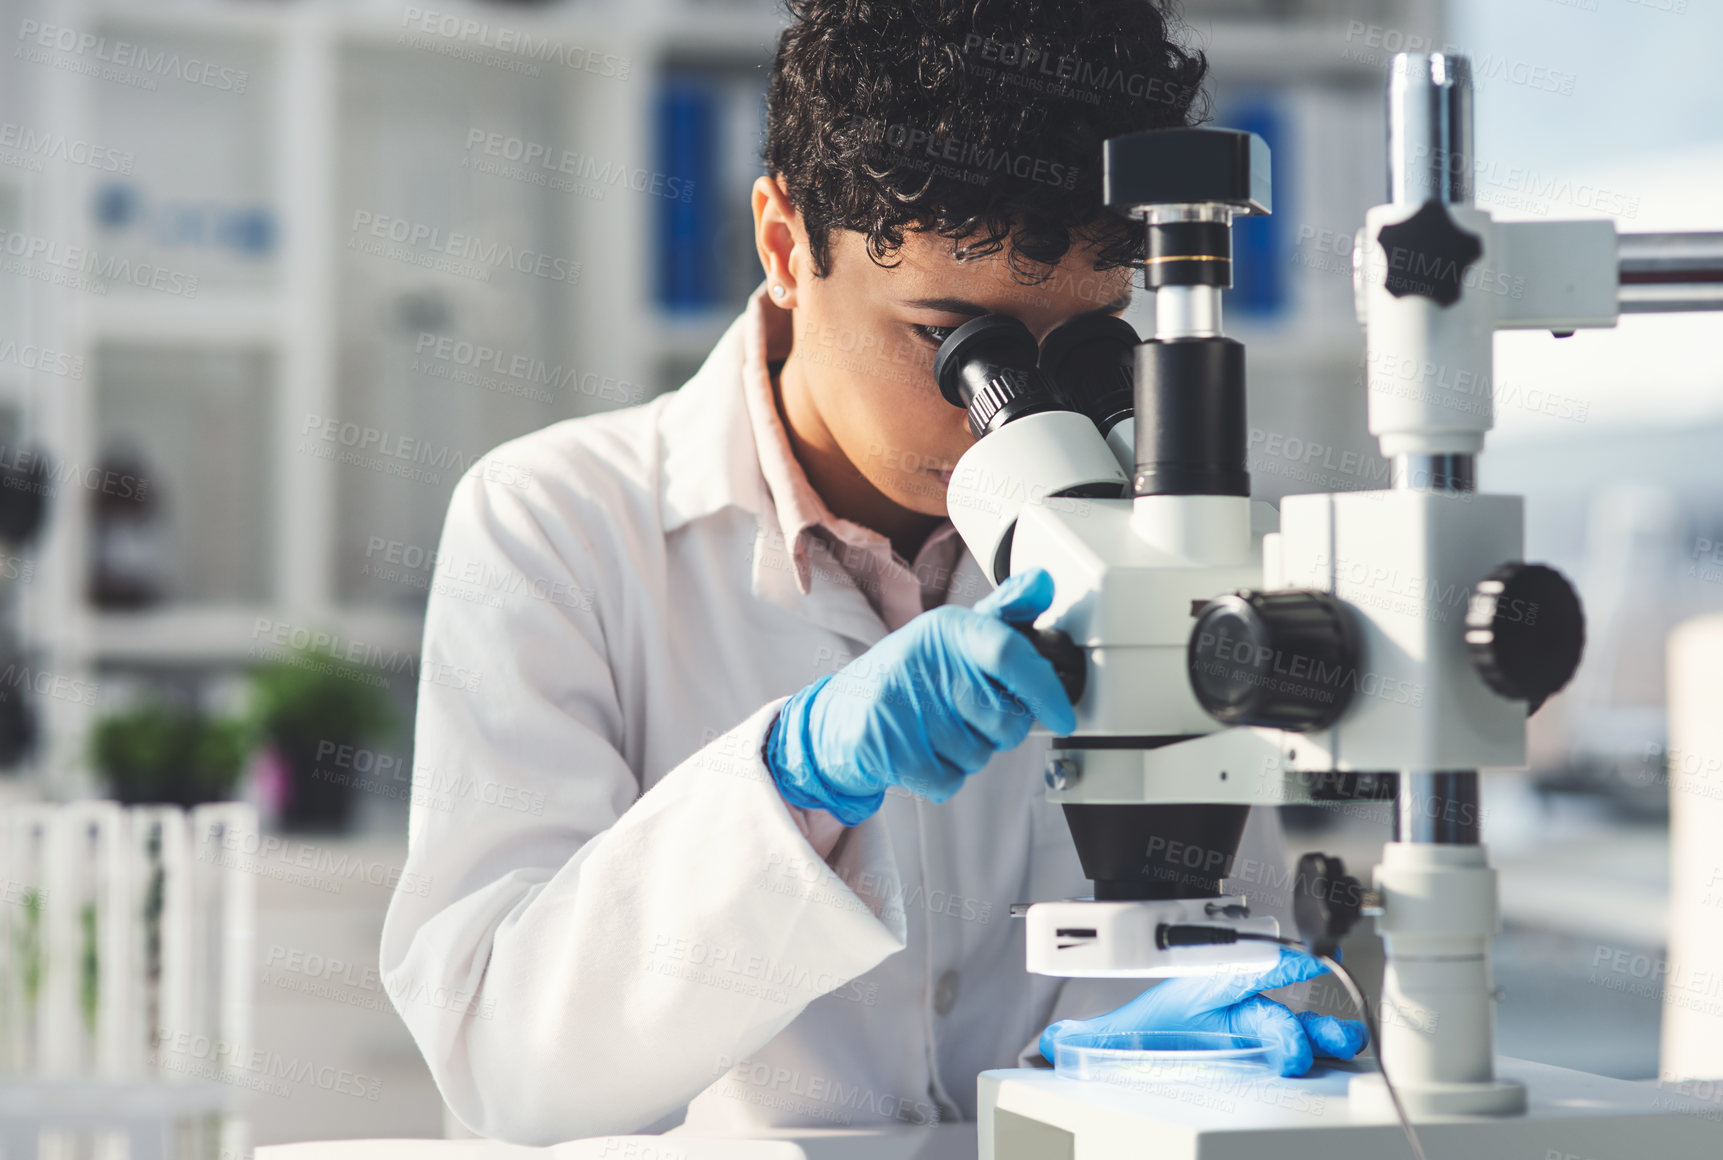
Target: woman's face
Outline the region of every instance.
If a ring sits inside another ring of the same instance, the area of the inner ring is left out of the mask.
[[[1045,282],[1025,286],[1012,275],[1005,252],[961,261],[952,256],[952,240],[929,233],[908,232],[894,267],[880,267],[867,255],[865,235],[850,230],[832,231],[830,273],[825,279],[813,276],[803,243],[790,260],[794,271],[793,354],[803,386],[831,438],[856,470],[880,493],[902,507],[925,515],[946,516],[946,488],[957,460],[973,443],[965,412],[943,399],[930,369],[941,337],[928,328],[955,328],[971,318],[992,312],[1021,319],[1039,342],[1059,324],[1086,312],[1120,313],[1132,293],[1129,268],[1095,271],[1092,251],[1073,248]]]

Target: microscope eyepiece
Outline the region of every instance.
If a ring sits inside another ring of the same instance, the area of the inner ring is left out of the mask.
[[[953,331],[940,346],[933,363],[933,372],[945,400],[968,411],[972,433],[978,438],[1022,416],[1046,411],[1070,409],[1070,405],[1049,378],[1037,369],[1038,348],[1032,333],[1021,321],[1008,315],[992,314],[972,319]]]
[[[978,442],[961,457],[946,493],[947,511],[969,548],[996,584],[1011,573],[1011,551],[1020,510],[1061,499],[1120,498],[1129,486],[1129,478],[1093,421],[1036,365],[1040,352],[1031,330],[1017,318],[992,313],[968,321],[946,336],[934,358],[933,371],[944,399],[966,411],[970,430]]]
[[[1077,316],[1051,331],[1040,347],[1039,367],[1073,406],[1087,414],[1104,434],[1110,431],[1114,424],[1130,416],[1134,408],[1134,356],[1142,340],[1134,328],[1122,319],[1103,312]]]

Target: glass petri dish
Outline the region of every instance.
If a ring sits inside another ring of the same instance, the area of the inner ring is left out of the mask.
[[[1184,1083],[1222,1076],[1273,1075],[1269,1060],[1273,1045],[1265,1039],[1219,1032],[1171,1031],[1135,1031],[1131,1032],[1077,1033],[1060,1038],[1055,1045],[1055,1071],[1063,1078],[1129,1084]]]

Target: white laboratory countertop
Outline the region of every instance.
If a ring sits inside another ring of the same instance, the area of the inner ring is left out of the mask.
[[[484,1140],[383,1139],[310,1142],[257,1148],[254,1160],[974,1160],[977,1153],[976,1124],[956,1123],[931,1127],[871,1130],[833,1129],[790,1130],[746,1138],[699,1137],[675,1134],[602,1137],[537,1148]]]

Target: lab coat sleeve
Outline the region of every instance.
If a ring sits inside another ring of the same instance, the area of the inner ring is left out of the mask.
[[[640,1129],[668,1116],[783,1029],[810,1001],[860,976],[906,944],[888,835],[872,820],[846,832],[838,854],[865,862],[881,884],[877,897],[854,894],[795,825],[761,758],[761,743],[782,701],[769,703],[670,770],[646,793],[622,754],[625,716],[606,633],[625,620],[603,617],[604,601],[631,599],[613,571],[627,544],[601,554],[527,489],[487,481],[482,460],[455,488],[439,549],[439,582],[429,599],[422,657],[408,858],[386,917],[380,954],[384,983],[455,1116],[483,1135],[533,1145]],[[522,593],[495,604],[456,577],[527,577]],[[588,593],[592,599],[557,599],[556,593]]]

